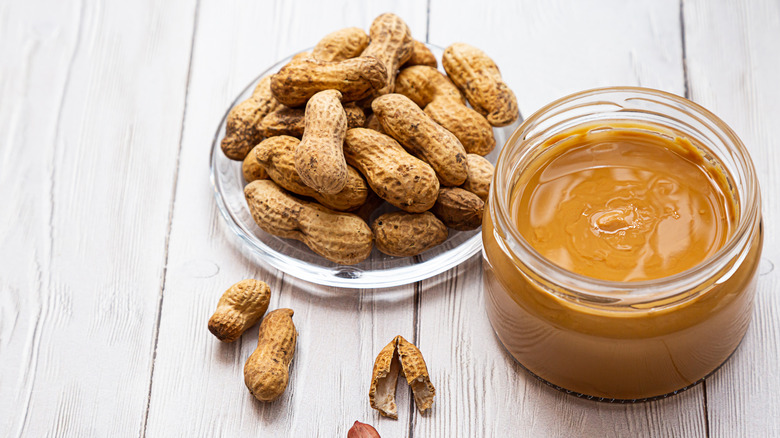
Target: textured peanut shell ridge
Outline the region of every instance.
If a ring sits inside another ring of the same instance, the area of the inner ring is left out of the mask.
[[[311,55],[315,59],[325,61],[340,61],[358,56],[362,53],[369,43],[369,38],[363,29],[355,27],[349,27],[332,32],[321,39],[314,48]]]
[[[371,189],[381,198],[397,207],[410,212],[421,212],[432,208],[438,195],[439,183],[435,173],[430,165],[411,155],[391,137],[365,128],[356,128],[347,131],[343,149],[347,161],[364,175]]]
[[[387,79],[387,70],[382,62],[373,57],[367,55],[336,62],[321,61],[309,58],[302,59],[291,62],[285,66],[277,73],[271,76],[271,90],[278,101],[289,107],[296,107],[304,105],[312,96],[321,91],[331,89],[341,91],[343,102],[357,101],[371,95],[386,85]]]
[[[313,198],[325,206],[334,210],[345,211],[356,209],[365,203],[370,190],[362,175],[351,166],[347,166],[347,183],[341,191],[335,194],[322,194],[304,184],[297,172],[294,165],[296,150],[300,141],[292,136],[275,136],[263,140],[254,150],[257,160],[267,171],[270,178],[284,189],[296,194]]]
[[[502,79],[500,72],[494,61],[479,49],[464,43],[455,43],[447,48],[443,54],[442,63],[445,70],[454,83],[462,90],[473,107],[486,118],[492,126],[505,126],[514,122],[519,118],[519,112],[515,95]]]
[[[412,390],[416,405],[420,414],[430,408],[433,402],[435,394],[435,388],[431,382],[427,367],[421,352],[418,348],[399,335],[397,338],[397,348],[398,354],[401,364],[402,372],[406,379]]]
[[[482,223],[484,208],[484,201],[473,193],[458,187],[445,187],[440,189],[438,198],[431,211],[435,215],[447,226],[456,230],[463,231],[471,230],[479,228]]]
[[[401,211],[382,214],[372,223],[372,229],[374,233],[376,246],[378,250],[388,255],[400,257],[407,257],[417,255],[444,242],[448,236],[448,231],[446,226],[430,212],[416,213],[409,213]]]
[[[468,178],[461,187],[462,188],[475,194],[485,202],[487,199],[494,172],[494,166],[485,158],[476,154],[467,154],[468,168]]]
[[[305,129],[305,108],[289,108],[281,104],[277,109],[264,117],[261,123],[260,128],[263,136],[268,137],[283,135],[291,136],[301,138]],[[343,106],[347,117],[347,128],[362,127],[365,123],[365,115],[363,110],[352,103],[349,103]]]
[[[466,152],[458,139],[450,132],[435,122],[427,115],[411,99],[399,94],[389,94],[378,98],[372,104],[373,111],[387,134],[394,138],[406,149],[411,153],[429,164],[436,173],[441,185],[448,186],[459,186],[466,180],[467,174]]]
[[[457,100],[445,97],[440,97],[435,99],[425,107],[424,112],[436,122],[454,134],[464,147],[467,153],[486,155],[494,149],[496,143],[493,133],[493,128],[483,116],[474,110],[464,105]]]
[[[226,132],[221,144],[222,151],[229,158],[235,160],[243,160],[251,150],[262,138],[262,133],[259,127],[263,118],[280,104],[274,97],[270,89],[271,77],[269,76],[261,79],[250,98],[233,107],[227,117]]]
[[[220,340],[226,342],[234,342],[248,329],[257,323],[264,316],[269,304],[271,291],[269,286],[264,282],[253,279],[247,279],[234,284],[223,294],[218,303],[216,311],[209,320],[208,325],[209,331]]]
[[[255,151],[256,147],[244,158],[242,165],[242,175],[247,183],[255,180],[268,178],[268,174],[260,163],[257,161]]]
[[[306,105],[305,120],[305,129],[302,139],[295,152],[295,168],[303,181],[306,185],[323,194],[335,194],[343,190],[347,182],[347,166],[343,153],[342,147],[347,126],[346,114],[340,101],[341,93],[335,90],[325,90],[314,95]]]
[[[259,180],[251,183],[245,187],[244,191],[249,209],[256,223],[263,231],[278,236],[301,241],[316,253],[333,262],[348,265],[358,263],[366,259],[370,253],[373,246],[373,235],[369,226],[359,217],[353,214],[333,211],[319,204],[298,199],[289,194],[271,180]]]
[[[466,101],[462,94],[452,81],[435,68],[421,65],[408,67],[401,70],[396,79],[395,93],[402,94],[406,96],[416,103],[422,109],[437,97],[447,97],[455,99],[461,102],[465,105]]]
[[[438,66],[436,58],[429,48],[423,43],[417,40],[414,40],[411,55],[408,61],[403,64],[401,68],[418,65],[423,65],[435,68]]]
[[[245,364],[244,371],[245,384],[255,398],[261,401],[273,401],[282,395],[289,382],[289,368],[296,347],[297,333],[292,318],[294,313],[291,309],[283,308],[268,313],[261,324],[260,328],[257,348],[250,356]]]
[[[373,56],[383,63],[386,69],[386,85],[378,90],[378,95],[393,93],[396,73],[400,66],[404,64],[412,56],[413,42],[411,32],[405,22],[395,14],[385,12],[374,20],[369,30],[370,42],[367,48],[363,51],[362,56]]]
[[[400,364],[396,350],[397,338],[394,338],[391,342],[384,347],[377,356],[373,368],[371,384],[369,392],[369,398],[371,407],[377,410],[384,416],[397,419],[397,406],[395,400],[395,395],[400,368]]]

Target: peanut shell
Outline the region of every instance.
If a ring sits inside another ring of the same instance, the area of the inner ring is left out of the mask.
[[[291,108],[281,105],[277,109],[264,117],[261,123],[260,128],[265,137],[271,137],[281,135],[286,135],[301,138],[305,129],[305,108]],[[348,103],[343,106],[347,119],[347,128],[362,127],[365,123],[365,115],[363,110],[352,103]]]
[[[496,143],[493,133],[493,128],[483,116],[474,110],[464,105],[458,100],[446,97],[434,98],[425,108],[424,112],[436,122],[454,134],[464,147],[467,153],[482,155],[486,155],[494,149]]]
[[[381,198],[397,207],[410,212],[421,212],[430,209],[435,202],[438,195],[439,183],[433,170],[428,164],[411,155],[391,137],[366,128],[356,128],[348,131],[344,143],[343,150],[347,161],[364,175],[373,191]]]
[[[395,92],[406,96],[416,103],[420,108],[424,108],[437,97],[448,97],[461,101],[465,106],[466,100],[460,91],[451,80],[435,68],[427,66],[420,65],[403,68],[399,73],[396,79],[396,85]]]
[[[441,185],[448,186],[459,186],[466,180],[467,174],[466,152],[458,139],[450,132],[435,122],[407,97],[399,94],[389,94],[378,98],[372,104],[373,110],[386,132],[401,143],[409,152],[431,165],[440,180]]]
[[[374,114],[373,113],[367,118],[365,126],[368,129],[370,129],[386,135],[386,134],[380,123]]]
[[[242,175],[247,183],[255,180],[268,178],[268,174],[260,163],[257,161],[255,151],[256,147],[244,158],[242,165]]]
[[[347,183],[341,191],[335,194],[322,194],[304,184],[302,180],[295,169],[295,152],[300,142],[297,138],[287,136],[275,136],[263,140],[254,150],[257,162],[261,163],[271,179],[283,188],[296,194],[313,198],[325,206],[334,210],[345,211],[356,209],[365,203],[370,190],[362,175],[351,166],[347,166]]]
[[[283,308],[272,311],[264,318],[259,330],[258,345],[245,364],[244,371],[245,384],[255,398],[261,401],[273,401],[282,395],[289,382],[289,368],[296,347],[297,333],[292,318],[294,312],[290,309]]]
[[[431,211],[438,218],[447,226],[456,230],[463,231],[471,230],[481,227],[484,209],[484,202],[475,194],[458,187],[445,187],[440,189],[438,198]]]
[[[355,27],[349,27],[332,32],[321,39],[314,48],[311,55],[315,59],[325,61],[340,61],[358,56],[362,53],[369,43],[369,37],[362,29]]]
[[[375,243],[378,250],[388,255],[400,257],[407,257],[417,255],[442,243],[447,239],[448,235],[447,227],[431,213],[426,211],[418,214],[398,211],[381,215],[372,223],[372,228],[375,238]]]
[[[296,107],[304,105],[310,98],[320,91],[332,89],[342,92],[342,102],[348,102],[360,100],[382,89],[387,84],[387,70],[382,62],[371,56],[361,56],[337,62],[321,61],[309,58],[300,59],[292,62],[285,66],[277,73],[271,76],[271,90],[278,101],[289,107]]]
[[[424,65],[436,68],[438,65],[436,58],[429,48],[423,43],[417,40],[413,41],[412,53],[408,61],[403,64],[401,68],[417,65]]]
[[[401,365],[402,372],[411,388],[418,411],[422,413],[431,407],[435,394],[435,388],[431,382],[425,361],[419,349],[399,335],[398,337],[397,350]]]
[[[476,154],[467,154],[468,168],[468,178],[461,187],[462,188],[475,194],[480,197],[483,201],[487,201],[490,187],[494,172],[494,168],[493,164],[483,157]]]
[[[347,265],[357,263],[366,259],[370,253],[373,246],[373,235],[367,224],[359,217],[353,214],[337,212],[326,208],[316,203],[303,201],[294,197],[283,190],[271,180],[259,180],[251,183],[245,187],[244,191],[248,206],[254,220],[260,228],[266,232],[280,237],[294,239],[302,242],[316,253],[333,262]]]
[[[267,283],[253,279],[246,279],[235,284],[225,291],[219,301],[215,312],[208,321],[208,330],[220,340],[226,342],[234,342],[249,328],[256,324],[263,316],[268,308],[271,291]]]
[[[395,402],[395,395],[400,367],[400,363],[398,359],[396,350],[397,342],[397,338],[395,338],[381,350],[375,361],[372,374],[372,379],[369,394],[369,398],[371,407],[377,410],[384,416],[397,419],[397,406]]]
[[[325,90],[314,95],[306,105],[305,120],[305,128],[303,137],[295,152],[295,168],[301,179],[306,185],[323,194],[335,194],[343,190],[347,182],[348,177],[347,166],[342,149],[347,123],[346,114],[340,101],[341,93],[335,90]]]
[[[376,18],[371,25],[369,33],[370,37],[370,43],[363,52],[361,56],[372,56],[382,62],[386,68],[386,85],[377,91],[378,96],[393,92],[396,73],[399,67],[405,63],[412,56],[413,42],[410,30],[404,21],[396,15],[391,13],[384,13]]]
[[[227,117],[225,137],[221,140],[221,149],[226,156],[233,160],[243,160],[251,150],[262,138],[262,133],[259,128],[262,118],[280,105],[274,97],[270,89],[271,77],[269,76],[261,79],[255,88],[251,97],[232,108]]]
[[[481,50],[464,43],[454,43],[443,52],[442,65],[450,78],[466,96],[469,101],[476,111],[485,116],[489,123],[494,126],[506,126],[516,121],[519,117],[519,112],[515,95],[502,79],[500,72],[494,61]]]

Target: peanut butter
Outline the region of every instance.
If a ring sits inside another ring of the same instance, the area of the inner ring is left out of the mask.
[[[638,126],[623,125],[618,129],[601,129],[590,132],[587,125],[567,134],[566,140],[555,141],[530,169],[523,170],[525,177],[516,185],[513,195],[512,214],[523,237],[546,258],[573,272],[598,279],[616,281],[642,281],[670,276],[695,266],[718,251],[731,235],[736,220],[734,201],[724,185],[726,180],[722,171],[704,160],[698,150],[686,139],[669,137]]]
[[[483,233],[485,300],[489,319],[502,344],[526,369],[553,385],[580,394],[613,400],[638,400],[666,395],[694,384],[719,367],[737,347],[748,327],[754,296],[756,272],[763,242],[760,215],[754,217],[738,251],[725,258],[718,252],[732,240],[741,222],[740,198],[727,171],[704,146],[664,127],[642,122],[601,121],[596,125],[579,125],[550,138],[534,148],[531,161],[510,181],[493,181],[507,186],[507,210],[498,211],[495,185],[484,216]],[[561,279],[562,274],[535,261],[537,256],[511,243],[517,231],[537,254],[568,272],[586,277],[578,284],[600,284],[598,293],[583,296]],[[718,256],[725,261],[724,267],[691,281],[684,289],[665,290],[653,286],[679,274],[688,275]],[[608,280],[628,291],[612,299]],[[634,292],[647,298],[631,301]]]

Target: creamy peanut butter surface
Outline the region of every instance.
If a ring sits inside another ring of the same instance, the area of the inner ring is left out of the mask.
[[[668,137],[636,127],[624,126],[620,129],[588,131],[587,126],[552,146],[524,174],[528,176],[518,183],[513,194],[513,214],[522,235],[540,254],[564,268],[582,275],[610,281],[642,281],[670,276],[695,266],[719,250],[729,238],[735,223],[734,204],[731,196],[727,195],[723,173],[703,159],[698,150],[685,139]]]

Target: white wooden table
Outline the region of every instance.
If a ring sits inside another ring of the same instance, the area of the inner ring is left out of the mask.
[[[355,419],[373,424],[384,437],[623,436],[780,436],[780,178],[780,1],[492,1],[440,0],[394,2],[186,0],[142,1],[0,0],[0,431],[0,436],[344,436]],[[746,338],[734,357],[704,384],[666,400],[632,405],[613,405],[586,401],[555,391],[526,374],[501,348],[484,314],[479,256],[431,280],[386,291],[352,291],[315,286],[247,262],[235,248],[216,209],[208,176],[208,153],[217,123],[236,94],[265,67],[292,52],[311,46],[325,33],[346,26],[366,27],[383,11],[394,11],[406,20],[416,38],[440,45],[463,40],[488,51],[516,92],[524,116],[565,94],[602,85],[642,85],[686,96],[720,115],[744,139],[757,167],[763,192],[765,243],[754,318]],[[274,290],[271,307],[292,307],[300,335],[289,388],[279,401],[267,405],[254,400],[243,384],[242,365],[257,343],[254,328],[235,344],[221,345],[206,329],[206,321],[225,287],[248,276],[267,280]],[[373,358],[398,333],[417,344],[424,351],[438,395],[432,411],[423,416],[414,411],[408,390],[399,385],[399,420],[383,419],[369,407],[367,394]]]

